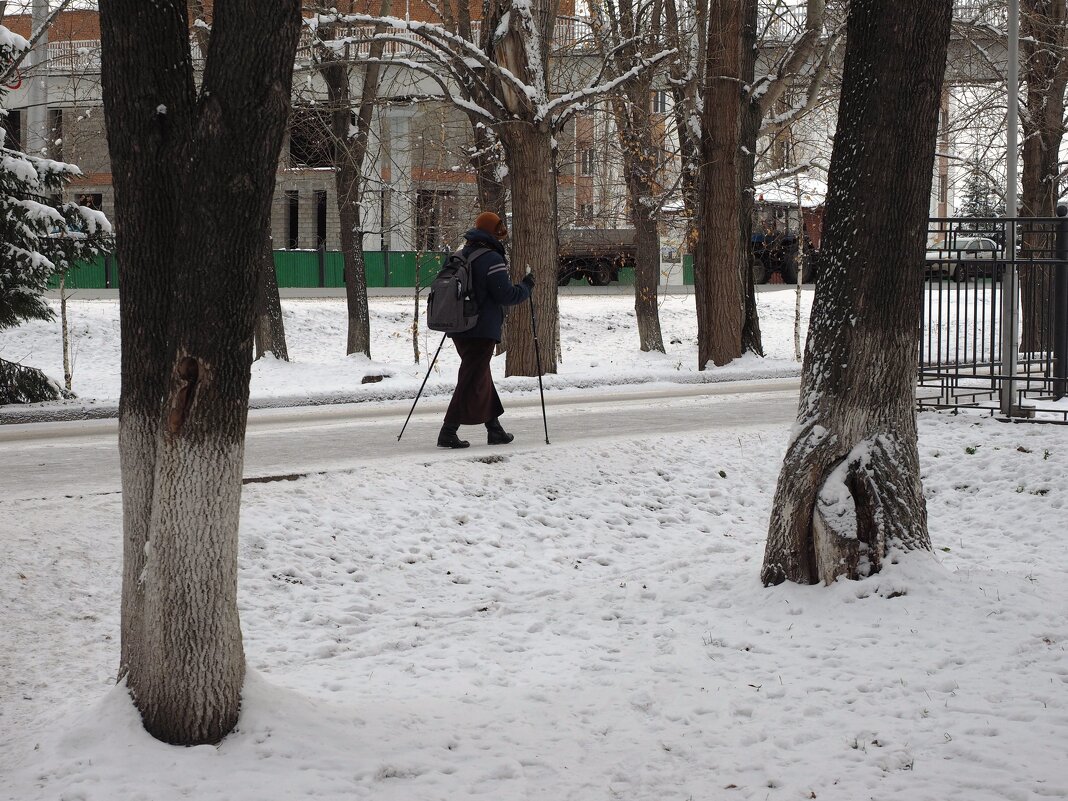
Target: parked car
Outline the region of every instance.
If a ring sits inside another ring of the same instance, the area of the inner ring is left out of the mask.
[[[959,282],[971,279],[986,278],[1000,280],[1004,269],[1004,263],[1000,258],[1002,247],[990,237],[957,238],[956,246],[956,263],[953,277]]]
[[[990,278],[1000,281],[1004,268],[1004,262],[1001,258],[1002,247],[993,238],[981,236],[957,236],[951,245],[944,245],[927,249],[925,261],[925,276],[935,280],[952,279],[959,282],[971,279]]]

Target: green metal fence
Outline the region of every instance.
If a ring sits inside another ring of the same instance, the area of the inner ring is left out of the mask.
[[[65,286],[70,289],[111,288],[118,288],[118,275],[117,264],[112,256],[98,256],[93,261],[80,263],[67,272]],[[57,289],[60,282],[60,277],[57,273],[49,280],[48,289]]]
[[[274,260],[279,288],[339,288],[344,286],[344,260],[341,252],[308,250],[274,250]],[[368,287],[394,287],[407,288],[428,285],[436,274],[445,255],[441,253],[419,253],[410,251],[390,252],[368,251],[364,253]],[[93,262],[82,263],[67,272],[66,287],[70,289],[93,289],[118,288],[118,267],[114,256],[96,258]],[[59,275],[50,280],[49,289],[58,289]]]
[[[283,250],[273,251],[279,288],[298,288],[321,287],[336,288],[344,286],[344,261],[341,252],[324,251]],[[393,287],[414,287],[417,283],[422,286],[429,284],[442,262],[445,254],[406,251],[394,252],[369,251],[364,254],[368,288]]]
[[[428,285],[436,274],[446,254],[408,251],[365,251],[364,256],[367,274],[367,286],[373,288],[390,287],[407,288]],[[334,251],[299,250],[278,250],[273,253],[279,288],[339,288],[344,286],[344,266],[342,253]],[[114,256],[106,256],[78,265],[67,273],[66,286],[70,289],[88,289],[119,288],[119,277],[117,263]],[[684,283],[693,284],[693,258],[687,254],[684,258]],[[619,270],[618,283],[626,285],[634,285],[634,271],[631,267]],[[48,288],[58,289],[59,277],[54,275]]]

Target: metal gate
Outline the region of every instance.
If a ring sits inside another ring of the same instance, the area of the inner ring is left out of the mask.
[[[928,231],[917,397],[920,407],[973,408],[1008,418],[1027,418],[1068,423],[1068,326],[1068,209],[1060,206],[1056,218],[981,219],[971,218],[931,218]]]

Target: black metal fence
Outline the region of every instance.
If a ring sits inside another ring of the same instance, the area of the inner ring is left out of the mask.
[[[963,218],[932,218],[929,223],[920,353],[918,400],[921,407],[972,407],[1011,417],[1027,417],[1068,422],[1068,279],[1068,216],[1053,218],[985,219]]]

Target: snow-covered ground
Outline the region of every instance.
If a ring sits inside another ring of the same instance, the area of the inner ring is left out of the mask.
[[[657,381],[697,381],[799,374],[799,365],[794,359],[795,292],[786,288],[769,288],[758,295],[767,359],[748,358],[710,373],[698,372],[694,296],[685,294],[664,295],[659,309],[667,354],[640,353],[634,320],[633,297],[625,294],[599,295],[565,295],[560,298],[562,355],[558,374],[544,379],[547,388]],[[411,297],[371,297],[372,360],[344,354],[346,316],[344,299],[283,299],[283,313],[291,362],[263,359],[253,365],[251,396],[254,404],[370,398],[413,397],[424,377],[441,338],[420,325],[420,361],[416,364],[411,331],[415,304]],[[117,300],[73,300],[68,304],[73,338],[73,390],[83,400],[115,403],[119,394],[119,321]],[[13,330],[0,332],[0,357],[38,367],[60,381],[63,375],[60,329],[57,322],[31,322]],[[424,392],[429,396],[451,393],[459,358],[447,342]],[[537,384],[529,379],[504,379],[504,357],[493,362],[500,391],[525,390]],[[802,332],[807,327],[812,288],[802,292]],[[365,375],[388,375],[383,383],[361,384]]]
[[[875,578],[825,587],[761,587],[758,578],[770,503],[789,428],[759,423],[692,434],[625,436],[521,450],[479,448],[430,463],[416,456],[374,462],[376,467],[246,487],[241,528],[240,604],[249,672],[239,729],[218,747],[171,748],[146,736],[114,675],[118,653],[121,499],[115,494],[0,502],[0,602],[6,611],[0,663],[0,798],[80,801],[289,799],[627,801],[774,799],[1024,801],[1068,797],[1063,751],[1068,738],[1068,574],[1063,554],[1068,428],[1005,424],[973,417],[923,414],[920,448],[934,554],[914,554]],[[650,379],[663,369],[694,370],[693,327],[684,310],[665,316],[665,328],[686,344],[652,365],[638,359],[624,298],[607,303],[584,298],[566,302],[565,341],[600,342],[603,348],[565,357],[564,370],[577,381],[600,370]],[[340,342],[337,324],[312,335],[290,328],[297,371],[312,381],[314,362]],[[393,346],[378,332],[382,363],[402,365],[411,340]],[[784,321],[785,348],[766,342],[786,369],[793,334]],[[86,325],[109,348],[107,314]],[[94,396],[109,399],[116,383],[100,379]]]

